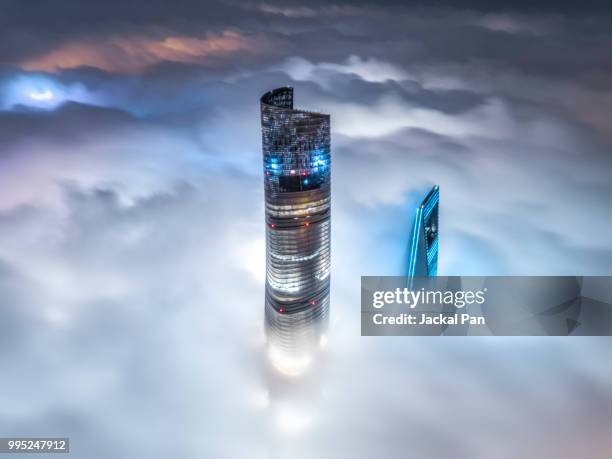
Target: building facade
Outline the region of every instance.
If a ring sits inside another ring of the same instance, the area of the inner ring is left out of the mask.
[[[293,109],[293,87],[282,87],[264,94],[261,99],[261,114],[265,200],[266,236],[266,289],[265,293],[267,328],[275,331],[272,336],[287,353],[295,353],[297,342],[290,337],[301,335],[299,328],[315,319],[316,323],[327,316],[329,305],[330,273],[330,243],[331,229],[330,212],[331,196],[330,115]],[[290,324],[293,334],[286,331]]]
[[[437,276],[439,239],[439,202],[440,194],[438,185],[435,185],[429,192],[416,211],[412,232],[410,236],[408,267],[408,271],[407,275],[410,277],[421,276]]]

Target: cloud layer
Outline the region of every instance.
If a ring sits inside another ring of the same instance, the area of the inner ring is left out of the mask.
[[[441,274],[531,274],[608,275],[612,273],[611,155],[612,69],[604,51],[612,41],[610,10],[594,4],[592,8],[542,2],[525,9],[516,4],[470,2],[470,7],[345,4],[200,3],[130,2],[118,8],[75,5],[27,7],[9,1],[0,37],[7,44],[0,53],[0,184],[0,364],[6,369],[0,379],[0,431],[17,435],[70,435],[74,457],[337,457],[437,457],[480,458],[605,456],[610,449],[610,352],[608,339],[367,339],[359,337],[359,275],[402,274],[413,207],[433,183],[441,184]],[[258,98],[264,91],[286,84],[294,85],[298,106],[331,113],[333,166],[332,315],[328,347],[310,373],[298,380],[285,381],[266,364],[263,328],[264,226]]]

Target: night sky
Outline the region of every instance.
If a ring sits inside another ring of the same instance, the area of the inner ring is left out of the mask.
[[[280,458],[451,457],[455,458],[574,457],[607,458],[612,447],[612,350],[610,338],[361,338],[359,332],[359,276],[403,273],[413,208],[433,184],[440,184],[440,275],[612,275],[612,57],[612,7],[610,2],[495,1],[439,2],[321,2],[55,1],[0,1],[0,428],[2,434],[71,436],[73,457],[100,458]],[[270,88],[293,85],[297,107],[330,113],[332,126],[332,318],[326,355],[305,379],[287,387],[270,375],[264,352],[263,319],[265,239],[259,97]]]

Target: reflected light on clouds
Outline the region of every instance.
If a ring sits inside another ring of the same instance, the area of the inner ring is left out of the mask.
[[[29,97],[34,100],[37,101],[48,101],[53,99],[54,98],[54,94],[51,90],[47,89],[48,90],[40,91],[41,92],[34,91],[30,93],[29,92]]]
[[[359,77],[364,81],[372,82],[399,81],[406,80],[410,78],[409,74],[403,69],[390,63],[373,58],[367,58],[365,59],[355,55],[351,55],[344,63],[330,63],[324,62],[315,64],[303,58],[297,57],[290,58],[277,68],[285,72],[295,80],[300,81],[312,81],[324,87],[329,87],[332,83],[331,79],[338,74],[352,74]]]
[[[66,85],[56,80],[45,75],[37,74],[24,74],[16,76],[0,87],[0,109],[11,110],[21,106],[32,109],[45,110],[52,110],[64,103],[70,101],[95,105],[102,105],[96,96],[90,93],[85,86],[77,82]]]
[[[162,62],[195,63],[204,63],[206,59],[231,55],[242,51],[254,52],[267,50],[267,45],[259,38],[245,35],[229,30],[216,34],[209,34],[205,37],[170,36],[156,39],[136,36],[124,38],[115,37],[103,42],[69,42],[44,54],[19,63],[24,70],[41,70],[50,72],[81,67],[91,67],[110,72],[137,73],[149,67]]]
[[[294,355],[284,351],[270,343],[268,346],[268,357],[270,362],[276,370],[284,376],[293,377],[299,376],[306,372],[312,362],[312,356],[306,353]]]

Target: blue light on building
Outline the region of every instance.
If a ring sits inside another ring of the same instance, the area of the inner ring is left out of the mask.
[[[408,266],[408,271],[407,275],[410,277],[421,276],[437,276],[439,240],[439,186],[435,185],[430,191],[415,212],[415,217],[410,239]]]

